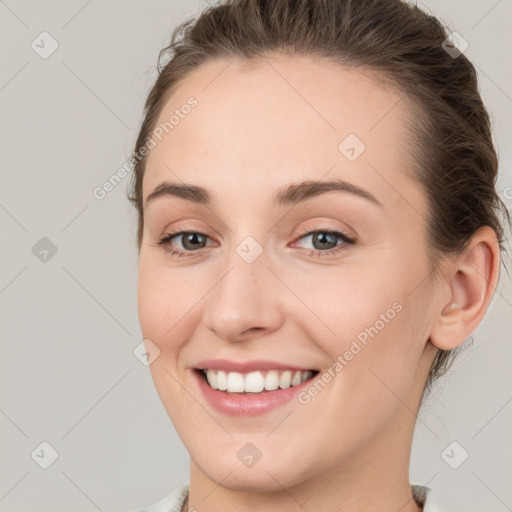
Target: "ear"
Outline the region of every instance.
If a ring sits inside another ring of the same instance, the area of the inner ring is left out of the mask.
[[[430,336],[430,342],[439,349],[446,350],[452,349],[462,344],[476,329],[483,319],[493,296],[499,276],[500,252],[496,234],[490,227],[484,226],[475,232],[466,250],[448,268],[444,274],[442,285],[446,287],[446,292],[444,300],[439,306]]]

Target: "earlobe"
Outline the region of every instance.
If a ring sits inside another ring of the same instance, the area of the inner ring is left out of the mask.
[[[431,343],[438,348],[444,350],[450,350],[462,344],[475,330],[483,319],[490,303],[497,283],[499,271],[500,254],[495,232],[491,228],[486,226],[476,232],[466,250],[450,267],[446,274],[443,286],[447,286],[449,290],[449,300],[439,305],[439,310],[433,324],[430,339]]]

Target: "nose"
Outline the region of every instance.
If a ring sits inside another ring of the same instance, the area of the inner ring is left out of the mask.
[[[230,342],[243,341],[256,336],[261,336],[279,329],[284,319],[283,309],[284,292],[283,285],[269,267],[269,260],[264,250],[254,259],[258,247],[249,239],[246,244],[242,243],[237,246],[226,260],[226,264],[216,280],[211,291],[207,296],[202,319],[207,328],[215,333],[218,337]]]

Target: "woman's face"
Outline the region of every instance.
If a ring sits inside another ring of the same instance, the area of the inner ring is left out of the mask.
[[[384,88],[358,71],[303,57],[279,57],[252,65],[223,61],[210,62],[191,74],[170,97],[159,118],[147,162],[143,186],[144,201],[163,183],[206,188],[209,202],[200,194],[175,195],[162,186],[145,205],[143,237],[139,265],[138,302],[140,322],[148,351],[157,356],[149,367],[160,398],[191,457],[194,471],[233,490],[279,490],[349,468],[375,471],[384,464],[407,463],[417,407],[435,350],[428,340],[437,295],[428,274],[426,235],[427,202],[424,192],[408,175],[412,168],[404,118],[408,108],[398,93]],[[248,396],[210,389],[198,368],[224,368],[229,386],[277,382],[285,387],[297,369],[318,371],[317,376],[297,386]],[[168,233],[197,233],[176,236],[159,245]],[[336,188],[327,185],[330,181],[346,184]],[[257,362],[251,368],[234,364]],[[230,369],[242,374],[228,377]]]

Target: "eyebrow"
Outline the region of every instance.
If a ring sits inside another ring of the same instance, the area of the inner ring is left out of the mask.
[[[273,197],[273,202],[275,206],[280,206],[293,205],[332,191],[348,193],[365,199],[382,208],[383,206],[370,192],[355,185],[340,179],[334,179],[327,181],[306,181],[298,183],[294,183],[281,188],[276,191]],[[173,196],[188,200],[200,205],[211,205],[211,196],[207,189],[200,186],[189,184],[180,184],[168,182],[162,182],[149,194],[144,203],[144,207],[158,198],[166,196]]]

